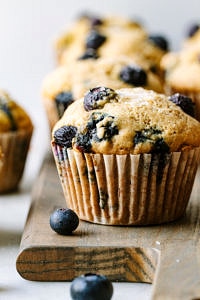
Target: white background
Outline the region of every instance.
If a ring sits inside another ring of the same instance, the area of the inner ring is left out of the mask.
[[[200,0],[185,1],[177,0],[121,0],[115,1],[97,0],[75,0],[71,1],[63,0],[0,0],[0,88],[6,89],[29,113],[35,125],[35,130],[25,172],[19,193],[4,196],[0,196],[0,299],[40,299],[69,299],[69,284],[63,283],[42,283],[26,281],[19,276],[15,269],[15,262],[23,229],[31,198],[30,193],[44,155],[49,146],[49,133],[45,115],[41,102],[40,94],[41,82],[45,75],[55,67],[52,44],[55,37],[82,11],[89,11],[101,14],[108,13],[125,15],[141,20],[150,32],[165,34],[169,38],[172,50],[178,50],[184,37],[187,26],[194,21],[200,21]],[[115,284],[115,292],[113,300],[130,299],[150,299],[151,285],[127,284]]]

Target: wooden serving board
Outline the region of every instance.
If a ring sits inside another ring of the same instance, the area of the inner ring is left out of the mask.
[[[198,172],[188,208],[186,214],[181,220],[164,225],[141,227],[128,227],[97,225],[82,221],[72,236],[61,236],[52,231],[49,225],[49,218],[52,211],[57,208],[66,206],[54,161],[52,155],[48,154],[45,159],[32,193],[32,202],[22,238],[20,248],[20,252],[17,258],[16,265],[17,270],[22,277],[29,280],[42,281],[70,281],[75,277],[88,272],[94,272],[103,274],[113,281],[144,282],[153,283],[152,299],[171,299],[192,300],[200,299],[200,167]]]

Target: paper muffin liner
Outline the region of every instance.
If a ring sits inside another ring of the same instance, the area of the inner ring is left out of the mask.
[[[55,101],[51,99],[45,98],[42,99],[42,100],[46,115],[49,127],[50,132],[51,132],[54,126],[59,119],[58,111],[56,105]]]
[[[52,147],[58,172],[68,207],[75,211],[78,215],[80,219],[99,224],[114,225],[143,225],[158,224],[173,221],[181,217],[185,212],[190,196],[195,176],[200,155],[200,148],[195,148],[191,150],[182,152],[176,152],[168,154],[113,155],[80,153],[52,143]]]
[[[2,163],[0,169],[0,193],[4,193],[9,192],[17,188],[22,177],[24,169],[28,151],[31,138],[32,134],[32,131],[19,130],[21,131],[8,132],[8,133],[0,133],[0,144],[2,151]]]
[[[186,96],[190,97],[195,104],[195,117],[200,123],[200,93],[196,92],[192,92],[184,91],[184,89],[180,91],[168,86],[166,86],[165,89],[166,94],[171,95],[176,93],[180,93],[185,95]]]

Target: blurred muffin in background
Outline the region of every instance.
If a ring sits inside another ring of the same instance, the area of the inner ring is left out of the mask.
[[[79,60],[91,58],[96,60],[100,57],[109,57],[121,55],[126,55],[132,57],[138,56],[148,62],[154,69],[158,68],[161,57],[167,52],[169,47],[167,39],[161,35],[149,35],[144,27],[136,21],[119,16],[109,16],[99,17],[89,14],[88,15],[84,15],[78,19],[70,26],[68,30],[60,35],[55,42],[55,49],[57,60],[59,64],[69,64],[77,60]]]
[[[138,58],[134,60],[132,58],[125,56],[120,56],[116,57],[99,58],[98,60],[89,59],[85,60],[76,60],[73,64],[60,66],[47,75],[42,84],[42,99],[46,112],[50,127],[51,130],[55,124],[63,114],[64,110],[74,101],[84,96],[85,92],[97,86],[108,86],[113,89],[133,87],[141,86],[147,89],[156,91],[157,92],[163,92],[163,83],[160,77],[150,69],[148,64]]]
[[[192,99],[194,104],[195,110],[195,118],[200,121],[200,83],[199,79],[200,75],[200,30],[198,26],[190,28],[188,36],[184,41],[183,45],[179,51],[175,52],[169,52],[163,56],[160,64],[164,74],[165,88],[165,92],[168,94],[180,93],[185,95]]]
[[[6,91],[0,90],[0,147],[2,151],[3,155],[1,157],[2,166],[0,168],[0,193],[9,192],[15,190],[18,186],[22,177],[24,169],[29,147],[32,135],[33,130],[33,126],[32,122],[30,118],[23,108],[14,101]]]

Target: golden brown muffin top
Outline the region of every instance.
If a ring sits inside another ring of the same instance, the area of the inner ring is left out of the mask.
[[[114,154],[125,154],[130,153],[134,154],[145,153],[163,153],[175,151],[180,151],[188,148],[200,146],[200,123],[196,120],[185,113],[165,95],[141,88],[127,88],[114,90],[104,87],[98,87],[88,92],[85,97],[78,100],[71,104],[65,112],[63,116],[56,124],[52,133],[52,141],[62,146],[68,147],[72,147],[77,151],[93,153]]]
[[[164,55],[161,61],[161,67],[165,72],[165,80],[166,84],[177,90],[181,91],[190,92],[200,92],[200,83],[199,79],[200,75],[200,43],[198,47],[192,47],[185,49],[180,50],[182,51],[168,53]]]
[[[74,43],[74,44],[81,45],[81,49],[83,49],[85,38],[92,28],[98,30],[100,27],[103,32],[108,31],[113,32],[123,30],[130,30],[143,33],[144,31],[141,25],[137,22],[132,21],[131,19],[120,16],[116,16],[112,15],[102,17],[89,15],[84,15],[77,18],[71,23],[56,39],[54,44],[55,50],[58,56],[61,56],[65,49]]]
[[[126,56],[120,56],[116,58],[101,58],[97,60],[89,60],[77,61],[72,65],[66,66],[60,66],[47,75],[44,80],[42,86],[42,97],[45,98],[55,100],[55,99],[59,93],[66,92],[71,92],[74,100],[84,96],[85,92],[94,87],[103,85],[114,89],[138,86],[142,86],[147,89],[151,89],[159,92],[163,92],[163,84],[159,76],[150,70],[148,65],[138,60],[134,60]]]
[[[15,131],[23,129],[28,131],[33,129],[33,125],[31,120],[30,118],[23,108],[14,101],[6,91],[0,90],[0,133]]]
[[[73,23],[70,28],[57,39],[55,43],[55,47],[60,64],[69,64],[83,57],[87,53],[87,49],[93,49],[95,53],[93,56],[100,57],[115,57],[119,55],[138,56],[153,65],[157,65],[163,55],[168,50],[160,47],[160,43],[155,43],[155,39],[150,39],[148,34],[142,25],[127,18],[124,18],[120,16],[106,16],[100,19],[95,17],[85,16]]]

